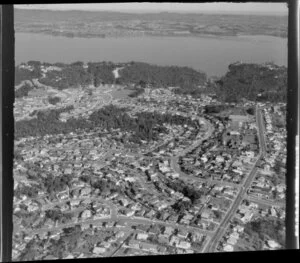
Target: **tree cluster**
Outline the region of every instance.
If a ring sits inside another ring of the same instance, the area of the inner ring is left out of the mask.
[[[28,96],[29,90],[30,92],[33,88],[34,90],[34,87],[29,85],[26,83],[23,85],[15,91],[15,98],[20,98]]]
[[[133,92],[128,95],[128,96],[132,98],[137,97],[143,93],[144,93],[145,89],[144,91],[144,88],[135,88]]]
[[[39,78],[42,76],[41,73],[40,67],[41,63],[38,61],[30,61],[26,64],[33,67],[33,70],[30,70],[25,68],[21,68],[18,66],[15,67],[15,85],[19,85],[22,81],[26,80],[30,80],[35,78]]]
[[[258,220],[250,222],[245,225],[245,232],[250,235],[253,235],[253,233],[257,233],[261,240],[273,239],[283,246],[285,246],[285,224],[283,220],[275,219],[258,219]]]
[[[215,113],[219,113],[227,109],[229,106],[223,104],[221,105],[205,105],[204,110],[205,113],[208,114]]]
[[[23,195],[28,196],[30,198],[35,198],[38,194],[38,189],[34,186],[30,186],[24,185],[26,186],[19,186],[14,192],[14,194],[16,198],[20,198]]]
[[[203,95],[203,90],[195,85],[187,85],[185,84],[180,87],[173,90],[175,94],[184,95],[190,95],[195,98],[200,97],[202,93]]]
[[[167,66],[150,65],[150,64],[138,62],[134,62],[120,71],[120,82],[124,84],[125,83],[139,83],[142,81],[148,84],[163,87],[170,87],[199,85],[203,84],[206,80],[206,74],[199,72],[187,67]]]
[[[280,67],[273,64],[262,65],[256,64],[241,64],[233,64],[229,65],[229,70],[226,75],[217,81],[218,87],[216,90],[217,97],[222,100],[228,102],[239,102],[243,98],[254,101],[285,102],[287,97],[287,71],[286,67]]]
[[[67,133],[71,132],[73,127],[68,126],[68,123],[59,121],[59,114],[66,111],[73,109],[73,105],[72,107],[67,107],[62,109],[58,109],[45,111],[38,111],[37,118],[26,120],[17,121],[15,124],[15,138],[19,138],[31,136],[43,136],[48,134],[52,134]]]
[[[93,79],[93,75],[86,71],[83,66],[83,62],[76,62],[68,65],[64,65],[64,66],[61,71],[48,71],[45,77],[39,79],[40,83],[44,84],[45,85],[53,87],[58,89],[61,90],[69,88],[76,88],[80,86],[86,87],[87,86],[91,84],[92,84]]]
[[[254,115],[255,113],[255,108],[254,107],[250,107],[246,109],[246,112],[251,115]]]
[[[186,185],[180,181],[169,181],[165,184],[170,188],[174,190],[174,191],[182,193],[184,196],[190,199],[192,204],[194,204],[202,195],[201,191],[200,191],[196,189],[191,186]]]
[[[55,105],[59,102],[60,102],[61,99],[58,97],[49,97],[48,100],[49,103],[53,105]]]
[[[59,210],[47,210],[45,213],[45,217],[50,219],[55,222],[58,221],[69,220],[73,217],[72,216],[71,214],[63,213]]]
[[[66,111],[73,109],[72,106],[59,109],[44,111],[39,111],[36,118],[29,120],[24,120],[16,122],[15,127],[15,134],[16,138],[32,136],[43,136],[47,134],[58,134],[62,133],[66,134],[78,130],[88,130],[100,127],[108,130],[115,129],[120,129],[124,132],[130,132],[134,135],[130,137],[131,141],[139,143],[142,140],[156,140],[160,133],[166,133],[167,131],[163,124],[167,123],[173,125],[183,125],[185,124],[193,126],[197,125],[197,122],[185,117],[176,115],[145,112],[138,113],[135,118],[129,116],[125,108],[119,108],[112,105],[108,105],[92,113],[88,119],[77,119],[73,118],[69,119],[65,122],[59,121],[59,114]]]
[[[53,64],[53,65],[61,68],[61,71],[55,70],[48,71],[42,78],[41,70],[41,66],[51,66],[51,63],[42,63],[37,61],[33,61],[26,64],[33,66],[35,70],[31,71],[23,68],[16,67],[16,84],[20,83],[23,80],[30,80],[37,77],[41,83],[58,89],[75,88],[80,86],[85,87],[91,84],[97,87],[101,84],[112,84],[114,83],[127,85],[128,84],[132,84],[139,85],[129,97],[135,97],[141,94],[146,86],[171,87],[179,87],[174,91],[178,94],[189,94],[197,97],[202,93],[198,85],[203,85],[206,81],[206,74],[187,67],[167,66],[150,65],[150,64],[138,62],[133,62],[126,64],[120,72],[120,77],[116,80],[113,71],[118,65],[111,62],[89,62],[86,69],[83,62],[76,62],[71,64],[57,63]]]
[[[113,84],[115,80],[115,78],[112,71],[114,70],[115,66],[113,63],[99,62],[101,63],[88,63],[88,70],[87,70],[93,77],[93,83],[95,87],[97,87],[101,84]]]
[[[191,204],[192,206],[191,202],[179,200],[180,201],[178,201],[172,205],[172,207],[176,212],[177,213],[179,214],[184,212],[190,208],[191,208]]]
[[[51,175],[48,175],[46,178],[42,177],[41,182],[41,183],[43,187],[49,195],[50,197],[54,197],[54,195],[61,191],[65,190],[66,186],[72,186],[70,185],[72,178],[72,176],[70,175],[64,175],[55,177]]]

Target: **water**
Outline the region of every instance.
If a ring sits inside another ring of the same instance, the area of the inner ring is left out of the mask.
[[[68,38],[41,34],[23,33],[16,33],[15,48],[15,60],[16,64],[33,60],[52,63],[57,62],[63,62],[68,63],[78,61],[105,61],[120,62],[137,61],[160,65],[169,65],[188,66],[206,72],[208,76],[220,76],[225,74],[229,64],[237,61],[258,63],[273,62],[278,65],[287,65],[287,39],[283,38],[268,36],[255,36],[219,37],[143,37],[111,38]]]

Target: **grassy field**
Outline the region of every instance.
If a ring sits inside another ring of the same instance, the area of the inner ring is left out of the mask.
[[[111,93],[111,94],[113,97],[113,99],[122,99],[127,98],[129,94],[133,92],[132,90],[124,89],[118,88],[120,89],[114,89]]]

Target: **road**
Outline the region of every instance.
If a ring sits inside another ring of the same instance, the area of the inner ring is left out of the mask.
[[[254,165],[251,171],[243,183],[237,196],[235,200],[232,204],[231,207],[227,213],[218,227],[215,233],[212,237],[211,240],[203,252],[214,252],[220,239],[223,237],[230,221],[235,214],[239,206],[244,198],[247,191],[256,175],[258,169],[256,164],[263,158],[266,153],[266,144],[264,132],[264,125],[261,111],[257,106],[256,111],[256,118],[258,130],[259,142],[260,148],[260,152]]]
[[[125,67],[118,67],[112,71],[115,78],[116,79],[120,77],[119,72],[119,70],[123,69]]]
[[[125,236],[121,238],[122,239],[118,241],[120,242],[118,246],[118,247],[111,252],[109,256],[108,254],[107,257],[113,257],[121,248],[128,240],[130,240],[134,234],[134,233],[127,231],[129,232],[126,232]]]
[[[256,119],[258,130],[259,139],[260,151],[263,155],[263,156],[265,155],[267,151],[265,135],[265,130],[263,118],[261,111],[257,105],[256,107]]]
[[[202,142],[210,137],[214,129],[212,124],[208,121],[207,120],[202,118],[198,118],[199,122],[202,120],[206,122],[208,128],[206,133],[202,138],[198,140],[194,143],[179,153],[175,156],[170,157],[170,163],[171,167],[175,172],[179,173],[182,177],[186,177],[187,179],[191,179],[192,176],[184,174],[181,170],[178,164],[178,159],[183,156],[190,152],[199,146]],[[200,178],[194,177],[195,179],[199,179]]]
[[[119,221],[120,220],[124,220],[129,224],[134,224],[132,225],[140,224],[144,224],[142,225],[149,224],[157,224],[171,227],[190,231],[191,232],[198,232],[204,235],[208,235],[209,236],[213,234],[213,231],[206,230],[200,229],[202,228],[186,225],[184,225],[176,223],[170,223],[163,221],[155,219],[151,219],[135,217],[118,216]]]
[[[200,178],[196,176],[192,175],[189,175],[183,172],[178,164],[178,158],[175,157],[171,157],[170,160],[170,165],[173,170],[180,175],[180,178],[183,178],[187,180],[191,180],[203,183],[207,183],[211,185],[216,184],[224,186],[234,187],[238,189],[242,188],[241,187],[241,185],[221,180],[207,179]]]
[[[257,172],[257,167],[254,167],[248,176],[240,190],[236,198],[233,203],[232,203],[230,208],[221,222],[211,240],[210,244],[206,247],[206,251],[203,252],[214,252],[218,242],[219,242],[220,238],[225,234],[228,224],[238,209],[239,206],[244,198],[244,196],[247,190],[255,176]]]

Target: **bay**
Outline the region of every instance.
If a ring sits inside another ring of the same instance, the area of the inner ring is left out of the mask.
[[[105,61],[122,62],[137,61],[160,65],[169,65],[186,66],[203,71],[209,76],[221,76],[226,73],[229,64],[238,61],[249,63],[256,63],[273,62],[278,65],[287,65],[287,39],[270,36],[244,36],[222,37],[209,36],[193,37],[147,37],[98,38],[70,38],[43,34],[25,33],[15,33],[15,63],[18,64],[32,60],[37,60],[51,63],[60,62],[69,63],[78,61],[89,62]]]

